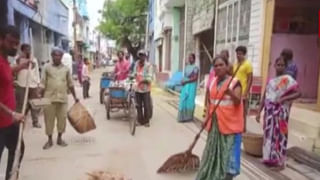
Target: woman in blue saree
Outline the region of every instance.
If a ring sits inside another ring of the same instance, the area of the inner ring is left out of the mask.
[[[199,73],[199,69],[195,64],[195,56],[194,54],[190,54],[188,59],[189,63],[185,68],[184,78],[183,79],[181,83],[183,87],[181,91],[180,98],[179,106],[178,119],[179,122],[188,122],[193,120],[194,113],[195,107],[195,101],[197,89],[197,82]]]

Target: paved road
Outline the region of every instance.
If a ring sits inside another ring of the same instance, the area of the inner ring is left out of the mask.
[[[32,129],[29,121],[27,124],[25,135],[26,151],[21,170],[21,180],[83,180],[87,179],[86,173],[95,170],[103,170],[120,173],[135,180],[195,180],[195,173],[180,175],[160,175],[156,173],[157,168],[171,155],[185,150],[191,142],[195,133],[199,129],[193,124],[180,124],[176,122],[176,110],[167,104],[171,97],[156,88],[153,93],[154,103],[154,115],[150,128],[139,127],[134,137],[129,134],[129,125],[126,119],[119,113],[112,114],[112,120],[106,120],[106,115],[104,106],[99,104],[99,81],[102,71],[98,70],[93,75],[91,94],[92,98],[82,101],[92,114],[97,124],[97,129],[84,135],[77,134],[69,124],[64,137],[69,144],[67,148],[62,148],[55,145],[52,149],[44,151],[42,147],[46,140],[44,129]],[[205,143],[205,137],[204,135],[195,148],[194,153],[201,156]],[[241,180],[246,180],[250,178],[248,169],[243,168],[242,174],[236,179]],[[0,180],[3,176],[4,166],[6,157],[3,157],[0,169]],[[79,98],[81,94],[80,87],[77,87]]]

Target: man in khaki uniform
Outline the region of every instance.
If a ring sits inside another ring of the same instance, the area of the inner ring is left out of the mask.
[[[43,147],[43,149],[50,149],[53,145],[52,136],[54,128],[55,123],[55,119],[57,119],[57,123],[58,135],[57,144],[63,147],[67,146],[67,143],[62,139],[62,135],[65,131],[66,125],[67,112],[68,104],[68,89],[72,93],[75,103],[79,101],[76,96],[72,80],[72,76],[70,71],[68,67],[64,66],[61,62],[62,61],[63,51],[58,48],[54,48],[51,54],[53,63],[46,66],[43,73],[43,77],[41,83],[44,89],[44,97],[51,99],[51,105],[44,108],[44,113],[46,133],[48,137],[48,141]]]

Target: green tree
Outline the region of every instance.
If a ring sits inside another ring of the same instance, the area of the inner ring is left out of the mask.
[[[102,12],[102,20],[99,26],[99,30],[106,36],[112,39],[116,40],[117,44],[121,46],[126,47],[129,52],[136,58],[137,52],[139,49],[143,47],[145,35],[147,14],[146,14],[148,6],[148,0],[106,0]]]

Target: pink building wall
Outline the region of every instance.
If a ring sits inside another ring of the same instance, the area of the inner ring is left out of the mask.
[[[285,48],[289,48],[293,50],[294,54],[294,58],[293,58],[295,62],[298,66],[298,78],[297,80],[300,86],[303,98],[308,98],[312,99],[317,98],[318,82],[319,71],[320,63],[320,50],[318,40],[318,35],[309,35],[287,34],[273,34],[272,38],[271,49],[271,62],[269,70],[269,77],[274,77],[275,73],[273,65],[276,58],[280,55],[281,51]]]

